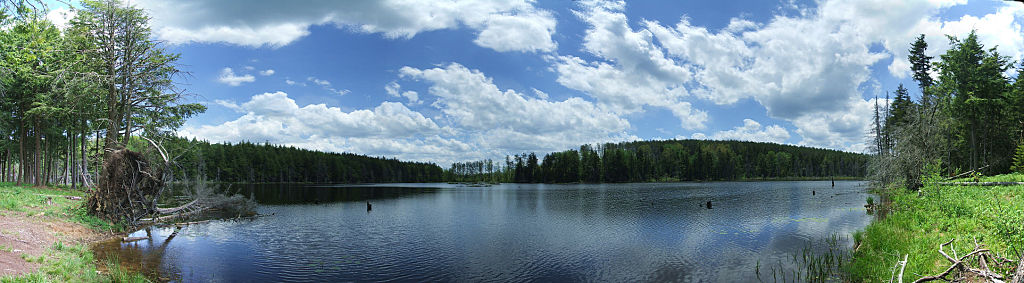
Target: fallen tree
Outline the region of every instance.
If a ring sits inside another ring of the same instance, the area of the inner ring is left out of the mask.
[[[137,225],[140,219],[156,212],[156,201],[165,185],[162,168],[158,166],[151,166],[150,162],[140,153],[126,149],[118,149],[111,153],[104,163],[99,185],[90,195],[85,205],[88,213],[109,221],[116,222],[125,221],[130,225]]]
[[[214,210],[229,212],[231,216],[242,215],[251,215],[254,211],[255,203],[239,195],[229,196],[216,193],[203,182],[192,183],[192,190],[187,191],[189,202],[176,207],[161,208],[156,205],[168,182],[173,181],[173,176],[170,172],[173,164],[165,150],[153,140],[143,137],[155,149],[159,160],[151,161],[142,153],[126,149],[114,150],[105,161],[98,188],[90,194],[85,206],[89,213],[112,222],[123,222],[131,226],[186,219],[199,216],[209,211]]]

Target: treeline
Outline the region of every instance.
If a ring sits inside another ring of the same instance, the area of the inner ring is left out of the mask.
[[[689,181],[802,178],[816,178],[836,176],[849,177],[865,177],[867,170],[868,155],[833,150],[769,143],[736,141],[679,140],[610,143],[594,146],[584,145],[577,149],[551,153],[540,158],[534,153],[507,156],[504,161],[487,160],[461,163],[455,163],[445,171],[445,179],[449,181],[540,183],[563,183],[580,182],[591,183],[610,182]]]
[[[197,177],[224,182],[300,182],[323,183],[378,183],[401,182],[442,182],[443,168],[432,163],[405,162],[395,159],[379,158],[347,153],[330,153],[296,148],[289,146],[245,142],[237,143],[212,143],[181,138],[173,138],[163,142],[163,146],[170,152],[176,152],[181,155],[176,160],[176,169],[175,176],[186,180]]]
[[[1024,121],[1024,82],[1020,79],[1024,70],[1024,63],[1016,71],[1016,78],[1011,79],[1006,73],[1016,64],[1009,57],[1001,55],[996,48],[987,48],[978,42],[977,35],[973,31],[962,39],[949,36],[950,48],[937,58],[926,55],[928,45],[923,34],[910,46],[909,60],[912,66],[913,76],[922,94],[919,99],[912,99],[907,89],[901,84],[895,91],[890,103],[876,104],[873,130],[875,158],[871,161],[871,173],[874,179],[886,184],[897,183],[913,188],[922,185],[922,175],[933,174],[948,176],[971,170],[985,174],[1001,174],[1014,170],[1024,173]],[[1015,148],[1020,153],[1014,158]],[[921,171],[927,167],[929,172]]]
[[[95,185],[100,167],[107,155],[136,136],[159,137],[172,132],[191,116],[205,111],[205,106],[193,103],[183,103],[188,94],[174,84],[174,79],[185,72],[178,69],[178,55],[167,51],[152,37],[146,12],[117,0],[83,1],[66,28],[62,30],[46,19],[47,10],[43,1],[33,0],[0,1],[0,113],[0,154],[3,171],[0,180],[42,186],[55,183]]]

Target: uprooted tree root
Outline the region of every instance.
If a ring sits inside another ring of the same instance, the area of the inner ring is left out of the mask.
[[[991,267],[995,266],[1002,267],[1007,264],[1012,264],[1014,261],[994,254],[982,244],[978,244],[976,240],[974,249],[969,253],[961,257],[956,258],[955,250],[951,251],[955,254],[951,256],[944,251],[943,248],[950,245],[955,239],[939,245],[938,251],[951,265],[941,273],[931,276],[925,276],[914,281],[914,283],[925,282],[936,280],[941,280],[951,282],[1005,282],[1004,276],[992,271]],[[1018,260],[1018,265],[1014,274],[1009,282],[1014,283],[1024,283],[1024,260]],[[905,256],[903,261],[899,262],[901,266],[898,282],[903,282],[903,267],[906,266],[907,260]]]
[[[88,213],[109,221],[115,222],[126,221],[131,225],[136,225],[141,218],[154,214],[157,210],[154,200],[159,196],[165,184],[162,173],[162,169],[158,166],[151,166],[144,156],[140,153],[125,149],[113,151],[105,161],[98,188],[90,194],[86,204]]]

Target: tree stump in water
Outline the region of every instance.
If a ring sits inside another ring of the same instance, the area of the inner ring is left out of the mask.
[[[159,168],[153,168],[141,153],[125,149],[113,151],[107,160],[105,160],[99,185],[89,197],[86,203],[88,213],[109,221],[115,222],[126,221],[133,226],[140,219],[156,212],[155,200],[164,186],[164,182]]]

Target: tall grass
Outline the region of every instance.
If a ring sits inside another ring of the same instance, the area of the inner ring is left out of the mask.
[[[845,268],[849,264],[851,257],[850,249],[842,245],[846,240],[836,232],[821,240],[809,242],[798,251],[790,254],[785,263],[781,260],[769,264],[767,269],[763,269],[759,260],[755,267],[756,276],[760,282],[842,282],[849,281]]]
[[[950,265],[938,252],[938,245],[955,238],[951,247],[961,254],[965,254],[974,248],[974,239],[1000,256],[1017,259],[1017,251],[1024,252],[1024,186],[999,186],[995,187],[965,186],[944,186],[928,184],[919,192],[897,189],[889,191],[888,195],[892,202],[889,215],[868,225],[863,232],[849,272],[853,281],[877,282],[886,281],[892,276],[893,266],[905,255],[909,255],[904,279],[911,281],[923,276],[939,274]],[[1024,180],[1024,174],[1012,174],[989,177],[982,177],[980,181],[1015,181]],[[1008,275],[1008,267],[996,267],[995,271]]]

